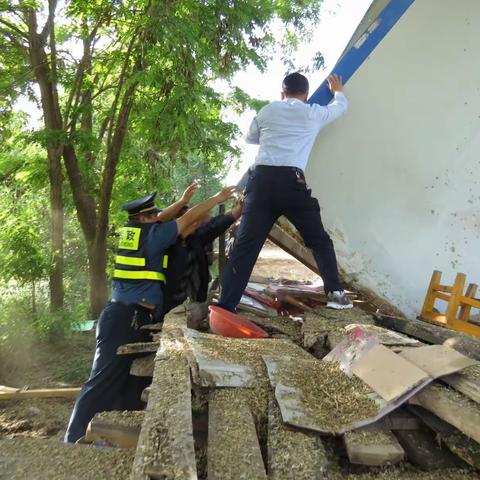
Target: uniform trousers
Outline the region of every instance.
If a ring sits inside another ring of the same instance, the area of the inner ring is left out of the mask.
[[[303,172],[299,168],[256,165],[250,172],[246,187],[246,196],[242,212],[241,221],[233,248],[223,276],[223,286],[219,306],[234,312],[245,289],[260,251],[274,223],[281,215],[285,215],[299,231],[306,245],[312,252],[316,261],[320,275],[323,279],[326,292],[343,290],[338,274],[336,257],[332,241],[322,224],[318,200],[312,196],[306,184]]]
[[[83,386],[76,401],[64,438],[65,442],[73,443],[85,435],[88,424],[96,413],[103,411],[120,410],[135,410],[141,408],[140,394],[143,388],[148,385],[148,379],[131,376],[130,369],[132,362],[138,355],[116,355],[117,348],[124,344],[138,342],[145,342],[150,340],[148,330],[141,330],[140,326],[153,322],[153,316],[150,310],[138,305],[118,302],[109,302],[101,313],[96,330],[96,349],[89,379]]]

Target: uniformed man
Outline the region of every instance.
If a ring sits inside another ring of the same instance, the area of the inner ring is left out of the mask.
[[[338,309],[352,308],[352,302],[345,293],[338,275],[337,263],[333,243],[322,224],[319,204],[307,186],[304,173],[315,139],[322,128],[339,117],[347,110],[348,102],[342,91],[342,80],[334,74],[328,78],[328,84],[334,96],[333,102],[325,106],[307,104],[309,86],[307,78],[298,72],[286,76],[282,84],[281,101],[275,101],[262,108],[252,122],[246,138],[247,143],[258,144],[259,148],[254,165],[250,172],[246,187],[246,197],[239,229],[231,255],[225,269],[222,292],[219,306],[234,312],[246,286],[259,253],[270,230],[279,216],[284,215],[293,223],[314,255],[327,295],[327,307]]]
[[[65,442],[75,442],[85,435],[87,425],[97,412],[129,408],[133,406],[128,404],[127,385],[131,378],[129,374],[133,357],[128,355],[116,355],[117,348],[124,344],[144,341],[148,341],[148,336],[141,326],[152,322],[154,309],[162,307],[163,299],[162,286],[165,280],[164,270],[168,261],[165,255],[166,249],[175,242],[178,236],[205,215],[214,206],[227,200],[234,194],[234,187],[228,187],[207,200],[190,209],[178,219],[169,220],[169,216],[174,217],[182,206],[180,201],[161,212],[154,206],[155,193],[129,203],[122,207],[129,215],[128,223],[121,229],[118,248],[116,253],[112,292],[112,299],[103,310],[98,321],[96,336],[96,349],[90,376],[82,388],[74,407],[65,436]],[[194,191],[197,185],[192,185],[188,188]],[[138,390],[134,387],[132,391],[137,394]]]

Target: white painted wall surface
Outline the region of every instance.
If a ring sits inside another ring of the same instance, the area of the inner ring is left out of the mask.
[[[416,0],[345,87],[351,106],[345,116],[321,132],[313,150],[307,171],[307,180],[320,202],[324,222],[334,241],[342,270],[358,284],[372,289],[390,301],[408,316],[417,315],[421,308],[432,271],[436,269],[443,271],[445,283],[450,283],[458,271],[466,273],[468,281],[480,284],[480,0]]]

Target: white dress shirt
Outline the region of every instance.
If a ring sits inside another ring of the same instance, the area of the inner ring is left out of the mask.
[[[282,101],[275,101],[262,108],[252,122],[246,137],[246,143],[259,144],[259,150],[254,165],[286,166],[297,167],[304,172],[316,137],[322,128],[342,115],[347,110],[348,104],[346,96],[341,92],[335,92],[334,98],[331,103],[325,106],[307,104],[298,99],[288,98]]]

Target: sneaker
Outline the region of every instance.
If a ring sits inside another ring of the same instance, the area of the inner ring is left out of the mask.
[[[327,303],[326,307],[334,309],[346,309],[353,308],[353,304],[349,297],[348,297],[344,291],[334,291],[327,294]]]

